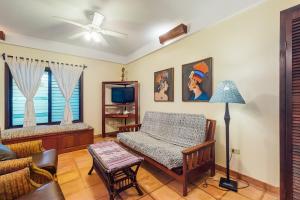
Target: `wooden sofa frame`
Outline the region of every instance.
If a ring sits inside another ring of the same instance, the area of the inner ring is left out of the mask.
[[[216,120],[207,119],[206,128],[206,140],[204,143],[191,147],[187,148],[182,151],[183,160],[183,164],[182,168],[178,168],[173,170],[168,169],[168,168],[149,157],[131,148],[125,144],[120,141],[121,144],[135,153],[143,157],[149,163],[153,165],[172,177],[182,183],[182,192],[183,196],[187,196],[187,190],[188,184],[190,177],[194,177],[206,171],[210,170],[210,176],[215,176],[215,142],[214,138],[216,126]],[[135,125],[130,125],[119,127],[119,132],[134,132],[140,130],[141,124]]]

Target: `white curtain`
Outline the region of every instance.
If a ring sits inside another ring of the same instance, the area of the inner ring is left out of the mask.
[[[73,119],[72,113],[72,109],[70,103],[70,99],[72,95],[74,89],[79,80],[83,70],[83,67],[78,67],[72,66],[56,63],[50,63],[50,68],[55,78],[62,93],[65,98],[66,103],[65,104],[64,113],[64,117],[62,121],[61,120],[61,124],[71,124]]]
[[[25,106],[23,127],[35,126],[36,124],[35,114],[34,103],[33,99],[40,85],[41,78],[45,70],[45,63],[38,61],[30,59],[18,59],[15,57],[13,58],[6,59],[6,60],[14,80],[15,80],[17,86],[26,99]]]

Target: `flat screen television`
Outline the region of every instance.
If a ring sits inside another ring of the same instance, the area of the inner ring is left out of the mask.
[[[112,102],[115,103],[129,103],[134,102],[134,87],[113,87],[112,90]]]

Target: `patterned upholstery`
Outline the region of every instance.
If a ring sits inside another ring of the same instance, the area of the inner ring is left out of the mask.
[[[41,169],[34,165],[31,157],[26,157],[28,158],[12,159],[14,160],[1,161],[0,164],[0,175],[3,175],[9,173],[28,167],[30,168],[30,175],[31,179],[35,181],[37,183],[42,184],[47,183],[53,180],[54,180],[54,178],[48,171]]]
[[[170,169],[182,166],[182,155],[181,151],[185,148],[180,146],[179,146],[168,143],[162,140],[159,140],[148,135],[148,134],[141,132],[129,132],[125,133],[119,133],[117,136],[119,141],[120,141],[130,147],[162,164]]]
[[[120,145],[113,141],[105,141],[107,142],[102,142],[90,145],[88,149],[91,154],[96,161],[96,162],[100,162],[100,166],[104,166],[104,170],[108,173],[114,172],[120,169],[123,169],[127,166],[131,166],[132,164],[139,163],[144,159],[129,152],[120,146]]]
[[[36,188],[33,183],[30,179],[30,171],[28,167],[8,174],[2,175],[0,177],[0,199],[3,200],[12,200],[30,192]]]
[[[24,142],[20,143],[12,144],[7,145],[12,151],[16,153],[17,157],[17,158],[21,158],[28,157],[34,154],[39,153],[43,151],[42,140],[37,140],[35,141]]]
[[[75,124],[63,125],[42,125],[30,127],[20,128],[9,129],[1,131],[1,136],[0,136],[2,140],[5,140],[9,139],[26,137],[30,136],[41,135],[52,133],[56,133],[61,132],[61,133],[69,131],[79,130],[88,129],[89,127],[87,124],[83,123],[73,123]]]
[[[30,166],[32,162],[32,158],[30,157],[26,157],[28,158],[15,159],[11,160],[3,161],[0,162],[0,175],[2,175],[10,173],[18,170],[21,169],[28,167],[30,167]]]
[[[188,147],[197,145],[204,142],[206,138],[206,119],[204,115],[173,113],[151,112],[146,112],[143,121],[142,126],[140,131],[146,133],[155,138],[162,140],[166,142],[184,147]]]

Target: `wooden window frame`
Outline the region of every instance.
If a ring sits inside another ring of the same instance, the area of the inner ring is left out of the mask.
[[[5,129],[15,128],[22,127],[22,125],[17,125],[13,126],[12,123],[12,79],[12,75],[6,62],[5,64],[5,68],[4,72],[5,76],[5,123]],[[36,125],[49,125],[60,124],[60,122],[51,122],[52,116],[51,108],[52,104],[52,100],[51,95],[52,95],[51,90],[51,85],[52,75],[51,71],[49,67],[48,66],[45,70],[45,71],[50,72],[48,80],[48,123],[39,123]],[[83,72],[79,80],[80,84],[79,85],[79,120],[73,120],[73,123],[76,123],[83,122]]]

